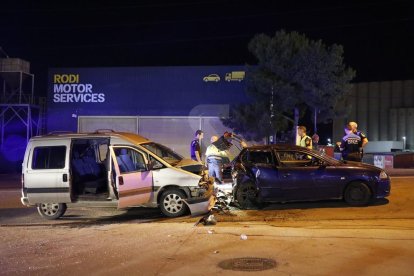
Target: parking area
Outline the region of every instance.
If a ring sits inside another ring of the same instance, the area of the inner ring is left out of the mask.
[[[0,274],[53,274],[58,268],[62,275],[88,272],[97,275],[136,273],[144,270],[146,275],[201,275],[228,272],[219,263],[235,258],[255,257],[275,260],[276,266],[261,273],[272,275],[329,275],[333,273],[347,275],[364,273],[368,275],[412,275],[414,271],[412,260],[414,256],[414,176],[393,177],[391,197],[368,207],[352,208],[339,201],[275,204],[270,205],[262,210],[232,210],[230,214],[215,214],[218,222],[215,226],[193,226],[199,218],[185,217],[173,219],[165,218],[158,209],[135,208],[124,211],[102,208],[69,208],[64,217],[56,221],[48,221],[41,218],[35,209],[22,206],[19,201],[18,177],[7,179],[3,177],[0,196]],[[231,273],[245,273],[233,267]]]

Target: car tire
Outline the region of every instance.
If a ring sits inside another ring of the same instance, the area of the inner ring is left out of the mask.
[[[184,201],[186,197],[185,193],[182,191],[178,189],[168,189],[162,193],[159,203],[160,208],[163,214],[168,217],[178,217],[183,215],[187,213],[188,211],[188,207]]]
[[[50,220],[54,220],[59,218],[64,215],[67,209],[67,205],[64,203],[42,203],[37,205],[37,209],[39,214],[44,218]]]
[[[344,197],[345,202],[351,206],[364,206],[368,205],[371,200],[372,196],[372,193],[369,187],[365,183],[361,182],[352,182],[347,186],[345,190]]]
[[[243,183],[245,184],[241,184],[236,193],[236,199],[241,209],[256,209],[258,206],[258,192],[256,186],[252,183]]]

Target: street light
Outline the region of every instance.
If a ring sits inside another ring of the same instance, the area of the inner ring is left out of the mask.
[[[333,145],[331,143],[331,138],[327,138],[327,145],[329,146]]]
[[[404,136],[402,137],[403,141],[403,151],[405,151],[406,145],[406,137]]]

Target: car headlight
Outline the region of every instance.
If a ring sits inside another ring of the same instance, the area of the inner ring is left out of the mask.
[[[388,179],[388,176],[386,172],[385,171],[381,171],[381,172],[379,176],[380,179]]]

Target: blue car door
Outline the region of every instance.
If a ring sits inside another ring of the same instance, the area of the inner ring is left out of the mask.
[[[269,149],[251,149],[243,157],[245,165],[251,167],[251,171],[254,176],[255,180],[260,192],[260,196],[263,200],[268,201],[276,200],[282,197],[282,193],[280,189],[280,184],[278,180],[278,171],[275,162],[275,158],[272,151]]]
[[[282,191],[279,179],[279,172],[275,165],[265,164],[256,165],[253,171],[255,172],[256,179],[260,192],[260,197],[266,201],[277,201],[283,198],[283,191]]]
[[[278,167],[278,181],[280,182],[281,190],[283,194],[283,200],[289,201],[294,200],[309,200],[315,198],[315,183],[314,185],[315,176],[320,173],[318,166],[312,166],[312,160],[309,156],[293,150],[277,151],[280,163]]]

